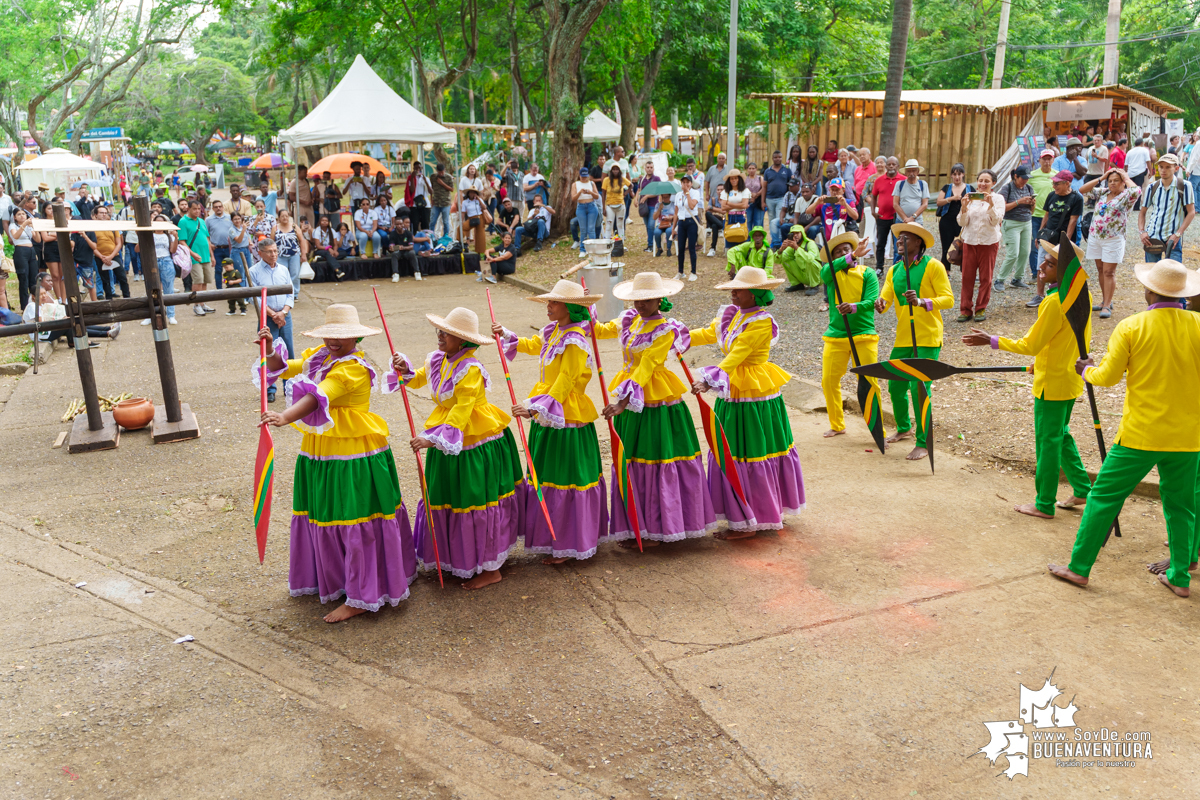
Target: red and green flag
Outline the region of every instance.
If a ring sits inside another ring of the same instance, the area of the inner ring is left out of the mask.
[[[260,435],[254,473],[253,495],[254,522],[260,565],[265,557],[265,551],[270,521],[270,512],[273,483],[273,465],[274,461],[273,440],[267,425],[260,424]],[[260,413],[265,414],[267,407],[267,343],[264,338],[260,343]],[[267,290],[263,288],[260,297],[260,329],[266,327]]]

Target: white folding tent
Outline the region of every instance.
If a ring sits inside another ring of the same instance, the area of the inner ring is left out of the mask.
[[[621,136],[621,126],[598,109],[594,109],[585,119],[582,136],[583,142],[612,141],[619,141]]]
[[[64,149],[56,148],[47,151],[43,155],[15,166],[14,169],[21,172],[24,188],[34,188],[43,181],[53,189],[57,187],[68,188],[75,182],[83,180],[104,180],[107,171],[102,163],[81,158]]]

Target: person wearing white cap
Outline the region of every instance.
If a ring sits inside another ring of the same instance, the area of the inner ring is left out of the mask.
[[[767,308],[773,301],[773,290],[786,280],[771,278],[763,268],[743,266],[732,279],[715,287],[730,290],[732,303],[721,307],[710,326],[689,331],[692,345],[716,344],[724,357],[718,365],[701,368],[692,391],[698,395],[710,390],[718,392],[714,413],[721,424],[743,485],[751,488],[745,493],[750,506],[745,510],[712,452],[708,461],[708,484],[716,514],[727,521],[732,532],[715,534],[717,538],[736,539],[752,537],[757,531],[781,529],[784,515],[798,514],[806,502],[800,461],[794,445],[790,421],[780,393],[792,376],[769,361],[770,349],[778,338],[778,327]]]
[[[388,423],[370,411],[370,397],[377,383],[377,372],[357,345],[361,338],[379,334],[381,330],[361,325],[354,305],[334,304],[327,307],[324,324],[302,335],[323,340],[323,346],[308,348],[297,358],[291,358],[283,341],[275,338],[272,353],[267,359],[268,379],[287,378],[289,406],[282,412],[264,412],[262,422],[276,427],[290,424],[304,433],[295,467],[288,582],[291,596],[316,594],[322,604],[345,596],[345,603],[323,618],[330,624],[407,599],[416,571],[416,561],[408,515],[401,496],[394,458],[387,439]],[[271,345],[272,333],[264,326],[257,337]],[[252,374],[259,380],[258,359]]]
[[[1090,572],[1108,533],[1126,498],[1151,469],[1157,467],[1163,514],[1168,532],[1170,555],[1168,565],[1151,565],[1151,571],[1161,570],[1160,581],[1178,596],[1189,596],[1190,568],[1195,568],[1198,543],[1196,521],[1200,460],[1200,316],[1181,307],[1179,300],[1200,294],[1200,274],[1173,259],[1135,265],[1135,278],[1144,285],[1148,309],[1119,322],[1109,340],[1107,354],[1098,366],[1090,359],[1079,359],[1075,366],[1085,382],[1099,386],[1115,386],[1124,376],[1127,388],[1118,433],[1089,493],[1069,565],[1048,565],[1052,575],[1080,586],[1087,586]]]
[[[1055,155],[1054,151],[1047,148],[1041,151],[1038,165],[1030,173],[1028,186],[1034,190],[1036,198],[1035,203],[1031,209],[1031,244],[1029,256],[1029,266],[1031,278],[1036,280],[1041,251],[1038,245],[1038,234],[1042,226],[1043,218],[1046,213],[1045,204],[1049,195],[1054,193],[1054,179],[1056,172],[1052,166]],[[1025,284],[1019,277],[1011,283],[1015,288],[1024,288]]]
[[[507,359],[512,360],[520,353],[539,357],[539,377],[524,404],[512,406],[512,415],[532,420],[528,441],[531,454],[556,537],[552,537],[535,492],[527,492],[524,513],[524,551],[545,554],[544,564],[559,564],[571,558],[586,559],[595,554],[600,539],[607,535],[609,522],[607,493],[595,424],[598,414],[586,391],[592,375],[591,344],[587,327],[590,305],[604,296],[587,294],[579,284],[560,279],[551,292],[526,299],[545,304],[549,324],[533,337],[521,338],[499,324],[493,325],[493,334],[501,337]]]
[[[1138,230],[1145,252],[1146,261],[1151,263],[1168,258],[1182,260],[1182,237],[1196,216],[1194,192],[1190,183],[1177,176],[1178,160],[1174,154],[1167,153],[1158,159],[1159,178],[1146,185],[1138,219]]]
[[[691,344],[687,329],[683,324],[662,315],[673,307],[668,299],[683,289],[682,281],[665,279],[653,272],[644,272],[613,287],[613,296],[635,304],[612,322],[594,325],[596,338],[620,338],[623,366],[610,383],[613,400],[602,412],[613,424],[624,445],[640,523],[643,546],[703,536],[719,527],[705,476],[704,465],[692,415],[682,399],[688,388],[665,364],[673,352],[684,353]],[[614,466],[609,537],[627,547],[635,546]]]
[[[423,499],[417,508],[414,539],[418,561],[422,567],[448,570],[457,577],[466,579],[463,589],[478,589],[501,581],[500,570],[522,530],[526,488],[516,443],[509,426],[512,417],[486,399],[491,377],[476,356],[477,347],[492,340],[480,332],[476,313],[458,306],[444,317],[426,313],[426,318],[437,331],[438,349],[427,356],[424,365],[415,371],[404,354],[394,353],[383,391],[396,392],[403,378],[407,387],[415,390],[429,384],[435,407],[425,423],[425,431],[410,441],[414,452],[429,448],[425,469],[434,532],[429,532]]]

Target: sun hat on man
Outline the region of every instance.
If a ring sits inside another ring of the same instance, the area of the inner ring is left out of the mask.
[[[1157,262],[1136,264],[1134,268],[1135,277],[1152,292],[1163,297],[1185,298],[1200,295],[1200,272],[1187,268],[1182,262],[1172,259],[1164,259]]]
[[[856,232],[850,231],[846,231],[834,237],[828,241],[827,247],[821,248],[818,254],[819,259],[824,263],[828,263],[830,254],[840,245],[846,243],[850,244],[853,249],[857,249],[860,242],[860,237]]]
[[[437,329],[461,339],[480,345],[490,341],[490,337],[482,335],[479,331],[479,323],[477,313],[462,307],[457,307],[444,317],[426,313],[427,320]]]
[[[923,168],[919,163],[918,159],[914,158],[910,158],[905,162],[903,170],[907,171],[909,169],[916,169],[923,172]]]
[[[303,332],[302,335],[313,338],[330,339],[347,339],[378,335],[382,330],[360,324],[357,310],[355,306],[348,304],[331,304],[326,308],[324,324],[312,330]]]
[[[926,248],[934,246],[934,238],[932,233],[921,226],[913,223],[896,223],[891,228],[892,235],[898,235],[902,233],[907,233],[918,236],[923,242]]]
[[[624,301],[631,301],[657,299],[673,296],[684,288],[683,282],[675,279],[663,279],[657,272],[643,272],[635,275],[634,279],[618,283],[612,290],[612,295]]]
[[[580,285],[565,279],[560,279],[550,292],[525,298],[533,302],[547,303],[554,301],[570,304],[581,305],[591,304],[602,298],[602,294],[588,294]]]

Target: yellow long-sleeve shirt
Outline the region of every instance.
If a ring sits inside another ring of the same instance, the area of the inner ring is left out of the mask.
[[[1126,391],[1121,421],[1115,442],[1132,449],[1174,452],[1200,451],[1200,315],[1184,310],[1173,304],[1158,304],[1120,322],[1110,337],[1107,354],[1098,366],[1086,368],[1083,379],[1093,385],[1113,386],[1125,375]]]
[[[621,338],[623,359],[622,368],[612,380],[609,388],[616,401],[629,397],[631,410],[640,411],[646,405],[677,402],[689,389],[681,379],[667,368],[666,363],[681,331],[686,331],[680,324],[659,316],[649,320],[642,318],[634,309],[627,309],[619,318],[607,323],[596,324],[594,329],[598,338]]]
[[[505,412],[487,400],[486,389],[489,379],[482,365],[474,357],[473,348],[464,349],[451,358],[443,358],[440,352],[431,353],[425,364],[417,370],[407,384],[410,389],[418,389],[429,383],[433,400],[437,404],[426,422],[424,436],[434,442],[443,451],[453,455],[497,435],[507,427],[512,418]]]
[[[921,301],[929,300],[928,304],[921,302],[914,308],[914,320],[918,342],[917,347],[942,347],[944,331],[941,310],[954,308],[954,295],[945,267],[940,261],[929,258],[918,283],[918,295]],[[884,312],[895,303],[898,320],[895,347],[913,347],[909,316],[909,309],[903,295],[908,290],[903,264],[895,264],[888,273],[880,297],[884,302]],[[919,266],[909,269],[915,271]]]
[[[1075,399],[1084,391],[1083,381],[1076,371],[1075,364],[1079,356],[1078,342],[1069,322],[1064,315],[1057,292],[1049,292],[1038,308],[1036,321],[1023,338],[1016,340],[1004,337],[993,337],[993,348],[1008,352],[1035,357],[1033,370],[1034,378],[1032,390],[1034,396],[1043,400],[1058,401]],[[1090,351],[1092,331],[1090,314],[1085,331],[1085,345]],[[1089,292],[1086,302],[1091,306],[1092,300]],[[1082,297],[1076,302],[1084,302]]]
[[[724,399],[759,399],[776,395],[792,376],[769,361],[770,350],[777,334],[773,318],[758,306],[745,312],[730,304],[721,308],[716,319],[707,327],[690,330],[690,346],[717,344],[724,356],[718,367],[701,369],[701,375]]]
[[[592,401],[585,393],[592,374],[588,336],[581,322],[562,325],[556,323],[548,326],[539,334],[532,337],[520,338],[506,329],[503,341],[509,358],[516,353],[539,356],[541,364],[538,382],[530,392],[528,406],[536,415],[540,424],[556,427],[591,423],[597,419],[598,413]]]

